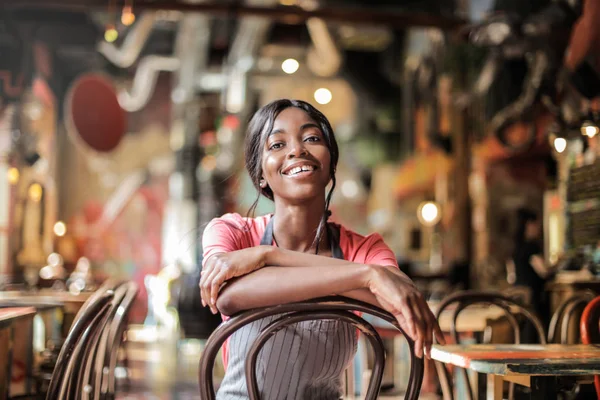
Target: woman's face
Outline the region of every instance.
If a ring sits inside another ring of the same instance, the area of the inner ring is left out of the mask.
[[[330,179],[330,167],[331,157],[322,131],[317,123],[309,117],[307,113],[297,107],[290,107],[280,112],[274,123],[272,132],[267,139],[262,154],[262,170],[264,179],[273,192],[275,198],[283,198],[292,202],[303,201],[319,196],[324,197],[325,189]]]

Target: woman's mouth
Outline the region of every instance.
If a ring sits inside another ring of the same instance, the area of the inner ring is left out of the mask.
[[[300,164],[302,165],[298,165],[290,167],[289,167],[282,172],[283,175],[290,177],[296,177],[305,176],[309,175],[317,169],[316,166],[308,164]]]

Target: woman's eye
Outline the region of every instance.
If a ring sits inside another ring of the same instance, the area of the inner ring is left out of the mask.
[[[311,136],[307,138],[306,137],[305,141],[312,142],[317,142],[321,140],[319,136]]]
[[[269,146],[269,150],[274,150],[279,149],[283,147],[283,143],[277,142],[275,143],[274,143]]]

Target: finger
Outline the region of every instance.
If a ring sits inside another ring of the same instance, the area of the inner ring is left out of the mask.
[[[201,277],[200,288],[202,302],[204,306],[208,306],[209,304],[209,296],[207,292],[207,284],[210,274],[210,272],[215,268],[207,268],[209,269],[205,270]]]
[[[421,337],[419,337],[414,343],[414,348],[415,356],[418,358],[422,358],[423,356],[423,341]]]
[[[430,360],[431,356],[431,347],[433,343],[433,328],[435,320],[424,298],[420,295],[418,299],[420,304],[420,310],[424,318],[425,324],[425,339],[424,343],[425,349],[425,354]]]
[[[217,298],[219,294],[220,289],[222,285],[226,280],[227,278],[227,274],[225,270],[223,270],[215,276],[212,281],[211,288],[211,296],[210,300],[212,305],[216,307]]]
[[[442,330],[437,320],[435,320],[434,326],[434,330],[435,336],[439,344],[440,343],[442,345],[446,345],[446,341]]]
[[[415,317],[411,307],[408,299],[404,299],[400,304],[399,310],[406,322],[407,329],[407,333],[410,335],[413,340],[416,340],[418,336],[418,329],[416,325]]]
[[[209,273],[212,268],[213,262],[213,258],[209,258],[203,267],[201,272],[199,285],[202,303],[203,306],[207,306],[207,302],[205,300],[204,287],[204,283],[209,274]]]
[[[215,285],[215,277],[218,276],[223,269],[222,265],[218,262],[213,269],[209,273],[204,283],[205,293],[206,296],[205,299],[213,314],[217,313],[216,305],[216,301],[213,301],[213,298],[217,296],[213,292]]]
[[[422,357],[423,348],[426,340],[426,322],[420,307],[420,303],[418,298],[411,296],[409,300],[414,317],[415,326],[417,330],[418,334],[419,349],[419,353]]]

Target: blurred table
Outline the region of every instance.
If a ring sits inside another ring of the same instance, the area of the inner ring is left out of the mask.
[[[83,292],[76,294],[64,291],[44,290],[36,291],[10,291],[0,292],[0,308],[6,305],[29,306],[34,307],[39,310],[60,306],[63,310],[62,325],[62,332],[63,338],[67,334],[73,320],[77,313],[93,292]]]
[[[531,388],[531,399],[548,400],[557,398],[557,378],[566,376],[573,377],[584,377],[586,381],[591,380],[591,375],[600,374],[600,347],[593,345],[512,345],[473,344],[469,345],[434,345],[432,349],[432,358],[438,361],[474,371],[488,375],[488,382],[487,399],[503,399],[503,381],[513,382]]]
[[[0,399],[3,400],[7,398],[12,379],[13,351],[15,347],[15,341],[32,341],[32,336],[33,318],[37,311],[32,307],[15,307],[13,308],[4,308],[0,309]],[[23,375],[28,367],[23,364]]]

